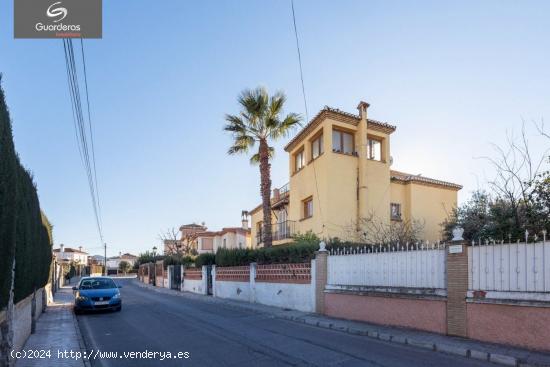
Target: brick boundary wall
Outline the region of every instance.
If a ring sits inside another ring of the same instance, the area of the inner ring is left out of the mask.
[[[278,283],[303,284],[311,284],[311,263],[297,263],[295,264],[284,264],[262,265],[257,265],[256,270],[255,282]]]
[[[550,307],[527,306],[519,304],[505,304],[482,302],[474,300],[469,300],[467,304],[468,326],[468,333],[469,338],[488,342],[512,345],[546,352],[550,351]]]
[[[315,254],[316,267],[315,272],[315,312],[322,314],[326,313],[325,312],[325,289],[328,279],[327,271],[328,261],[328,251],[316,251]]]
[[[249,282],[250,278],[250,266],[221,267],[216,267],[216,273],[215,271],[216,276],[215,281],[230,281],[245,282]]]
[[[199,280],[203,279],[202,278],[202,269],[200,268],[185,268],[184,273],[184,279]]]
[[[467,307],[466,300],[468,288],[468,257],[467,244],[463,241],[456,241],[450,243],[446,250],[446,262],[447,272],[446,276],[447,288],[447,334],[455,336],[468,337],[468,330]],[[450,253],[451,246],[461,246],[461,252],[457,253]]]
[[[383,325],[388,325],[445,334],[447,328],[446,313],[446,303],[443,297],[439,300],[432,297],[406,297],[398,295],[384,294],[357,294],[327,291],[324,296],[324,314],[331,317],[368,322]]]

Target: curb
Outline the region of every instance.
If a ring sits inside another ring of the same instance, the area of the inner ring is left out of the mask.
[[[77,318],[72,310],[68,311],[71,312],[75,327],[77,334],[78,341],[82,355],[84,356],[87,355],[87,349],[83,338],[80,329]],[[82,358],[83,363],[85,367],[91,367],[91,363],[88,358]]]
[[[451,344],[441,343],[433,343],[406,337],[401,335],[394,335],[386,333],[380,333],[374,330],[367,330],[350,327],[336,325],[328,321],[316,321],[301,317],[291,316],[287,317],[281,316],[281,318],[322,328],[329,329],[355,335],[366,336],[373,339],[377,339],[382,341],[411,346],[412,347],[424,349],[436,352],[491,362],[497,364],[508,366],[519,366],[526,367],[530,365],[524,363],[518,358],[512,356],[499,354],[456,346]]]
[[[315,320],[313,317],[288,315],[281,313],[270,314],[276,318],[287,320],[321,328],[329,329],[355,335],[360,335],[379,340],[413,347],[441,353],[490,362],[501,365],[508,366],[519,366],[523,367],[534,366],[521,361],[520,359],[512,356],[494,353],[490,353],[485,351],[462,347],[451,344],[443,343],[433,343],[418,339],[410,338],[400,335],[394,335],[386,333],[381,333],[375,330],[363,329],[341,325],[337,325],[328,320]],[[136,280],[137,285],[161,293],[176,295],[181,294],[182,296],[187,293],[191,295],[201,296],[202,295],[189,292],[180,292],[168,289],[141,283],[139,280]],[[246,309],[261,314],[268,314],[260,310],[255,310],[242,305],[229,304],[225,303],[226,306],[237,308]]]

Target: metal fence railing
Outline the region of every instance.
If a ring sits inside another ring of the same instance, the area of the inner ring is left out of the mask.
[[[517,292],[550,292],[550,244],[546,240],[545,234],[542,241],[528,242],[516,242],[474,241],[468,249],[469,283],[469,290]]]
[[[330,251],[328,259],[328,285],[400,287],[445,289],[445,247],[439,244],[426,244],[402,245],[358,248],[338,249]]]

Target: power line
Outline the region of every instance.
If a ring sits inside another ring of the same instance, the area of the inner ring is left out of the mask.
[[[85,58],[84,47],[83,39],[81,37],[81,52],[83,67],[83,71],[85,86],[86,98],[88,118],[89,131],[90,135],[91,147],[92,154],[93,172],[95,184],[95,189],[100,221],[101,221],[101,209],[99,193],[99,189],[97,179],[97,173],[95,155],[94,141],[93,136],[93,132],[91,118],[90,106],[88,89],[87,76],[87,71]]]
[[[304,83],[302,63],[301,56],[300,46],[297,28],[296,21],[294,5],[294,0],[291,0],[291,4],[293,21],[294,30],[296,42],[297,52],[298,57],[300,74],[302,91],[305,111],[306,117],[306,122],[309,122],[309,117],[306,98],[305,87]]]
[[[306,116],[306,122],[309,122],[309,117],[307,105],[307,101],[305,89],[305,85],[303,75],[303,69],[302,65],[300,45],[298,33],[297,28],[295,12],[294,5],[294,0],[291,0],[291,4],[294,32],[296,41],[296,45],[299,65],[301,84],[304,103],[305,112]],[[319,193],[315,164],[315,160],[313,160],[312,163],[314,174],[314,179],[316,192],[317,202],[319,207],[319,211],[321,218],[321,222],[323,223],[322,232],[324,232],[325,224],[320,200]]]
[[[100,240],[103,245],[104,242],[99,209],[99,199],[97,195],[97,176],[95,173],[95,155],[93,151],[93,137],[92,133],[89,103],[89,99],[87,89],[87,77],[85,74],[86,93],[88,112],[88,124],[90,136],[90,144],[92,148],[92,163],[90,160],[90,152],[87,133],[84,120],[82,105],[80,94],[80,87],[78,81],[78,73],[75,60],[74,49],[72,39],[63,39],[63,43],[69,90],[77,143],[82,163],[86,173],[94,215]],[[82,47],[82,55],[84,63],[84,52]],[[92,165],[94,168],[92,173]]]

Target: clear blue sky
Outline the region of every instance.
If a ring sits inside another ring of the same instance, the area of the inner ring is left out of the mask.
[[[250,209],[260,202],[258,167],[250,166],[247,158],[226,156],[231,139],[222,130],[224,114],[237,112],[236,96],[243,88],[263,85],[272,90],[284,90],[288,96],[287,111],[304,112],[289,1],[180,1],[104,0],[102,40],[85,40],[105,236],[112,256],[120,251],[137,253],[159,244],[157,237],[160,230],[194,221],[204,221],[212,229],[239,224],[241,209]],[[501,143],[507,131],[518,130],[522,117],[528,121],[550,115],[550,44],[549,1],[429,1],[294,1],[301,40],[305,82],[310,116],[327,104],[353,113],[360,99],[370,102],[369,117],[393,123],[398,127],[392,138],[393,168],[464,184],[459,200],[464,201],[490,174],[486,163],[473,157],[491,154],[490,142]],[[34,173],[42,206],[54,225],[55,245],[84,246],[93,253],[100,253],[85,176],[77,152],[70,107],[61,40],[13,40],[13,0],[0,1],[0,70],[13,121],[16,147],[25,166]],[[274,187],[288,182],[288,165],[283,140],[276,144],[277,152],[271,168]]]

